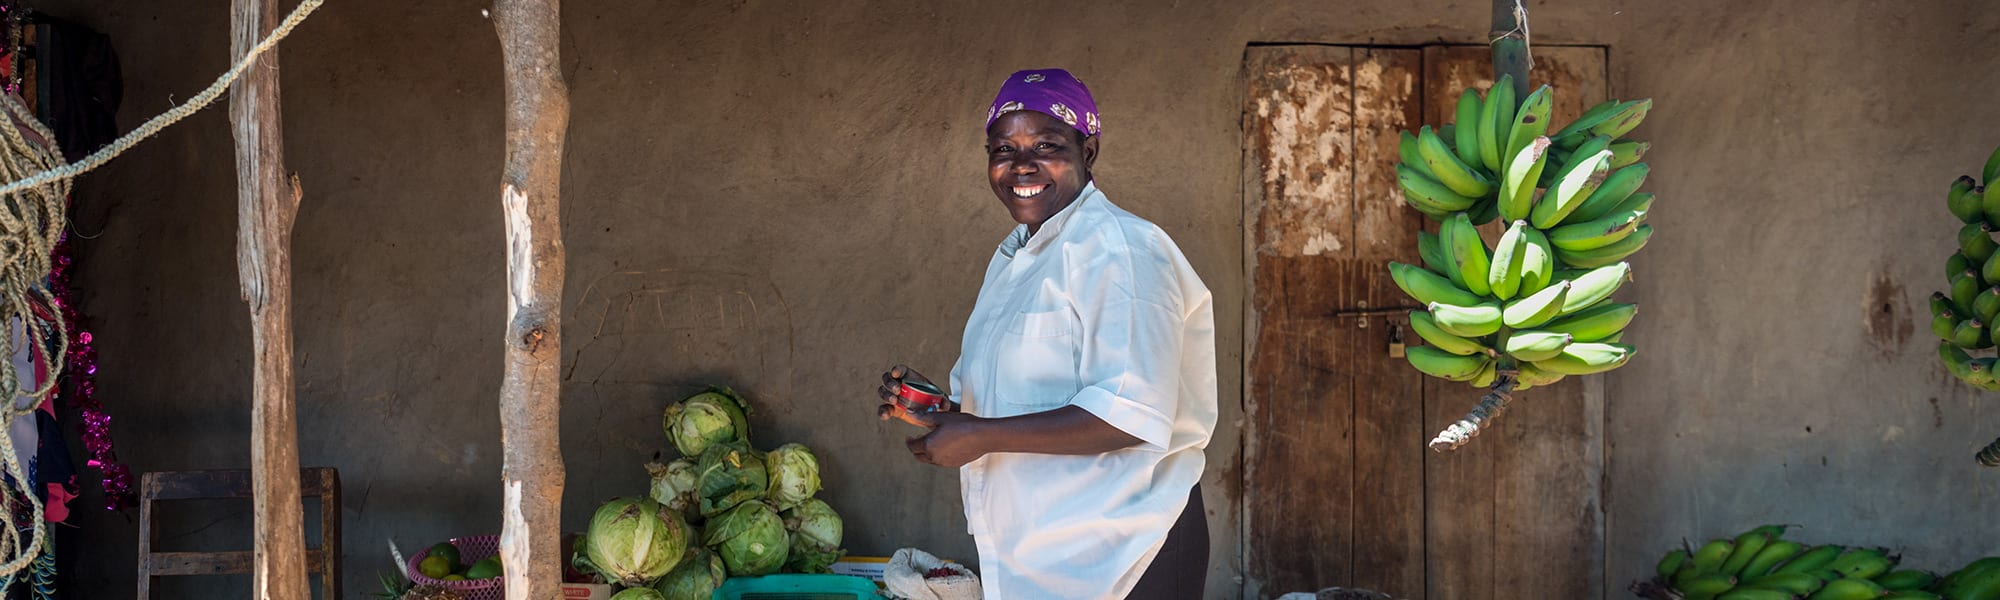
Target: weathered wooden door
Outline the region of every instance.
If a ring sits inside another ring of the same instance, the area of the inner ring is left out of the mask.
[[[1586,377],[1524,392],[1495,428],[1454,453],[1436,454],[1424,449],[1431,436],[1471,408],[1480,391],[1420,375],[1390,349],[1393,342],[1422,343],[1406,326],[1410,302],[1387,275],[1387,261],[1417,264],[1416,232],[1437,227],[1401,201],[1394,178],[1399,130],[1450,121],[1459,92],[1469,85],[1490,86],[1489,52],[1483,47],[1262,46],[1248,49],[1245,130],[1246,255],[1253,289],[1248,321],[1245,476],[1247,599],[1334,586],[1367,588],[1405,598],[1476,600],[1603,598],[1603,409],[1599,383]],[[1533,81],[1556,87],[1555,123],[1564,123],[1607,95],[1602,47],[1535,47]],[[1496,223],[1485,228],[1489,243],[1499,235]]]

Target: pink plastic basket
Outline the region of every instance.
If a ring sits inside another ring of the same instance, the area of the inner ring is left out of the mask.
[[[498,577],[479,580],[451,581],[432,579],[419,572],[418,567],[422,560],[428,556],[429,546],[409,558],[407,568],[409,577],[415,585],[435,585],[459,592],[466,600],[502,600],[504,578]],[[499,536],[494,535],[451,538],[447,540],[459,549],[461,563],[469,564],[498,554]]]

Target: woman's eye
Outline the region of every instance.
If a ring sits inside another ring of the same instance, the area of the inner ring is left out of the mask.
[[[1047,152],[1056,150],[1059,147],[1055,144],[1046,142],[1043,142],[1036,145],[1037,150]]]

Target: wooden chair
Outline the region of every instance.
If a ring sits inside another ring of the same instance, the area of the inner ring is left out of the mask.
[[[196,575],[250,574],[253,562],[253,551],[209,552],[158,552],[154,550],[158,538],[157,501],[205,499],[252,499],[250,470],[206,470],[174,472],[149,472],[142,475],[139,504],[140,522],[138,573],[138,600],[148,600],[155,577]],[[317,467],[301,469],[302,497],[319,497],[321,518],[320,543],[318,548],[308,547],[306,554],[307,571],[322,575],[322,598],[340,599],[340,560],[341,554],[340,485],[337,469]]]

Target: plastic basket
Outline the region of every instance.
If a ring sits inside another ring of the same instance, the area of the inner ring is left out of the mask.
[[[408,558],[407,572],[414,585],[433,585],[456,591],[466,600],[502,600],[504,578],[497,577],[479,580],[451,581],[433,579],[422,574],[418,569],[422,560],[427,557],[430,549],[427,547]],[[447,541],[459,549],[461,563],[469,564],[498,554],[499,535],[486,535],[469,537],[453,538]]]
[[[881,598],[874,583],[865,578],[843,575],[803,574],[779,574],[756,577],[740,577],[727,579],[713,594],[713,600],[877,600]]]

